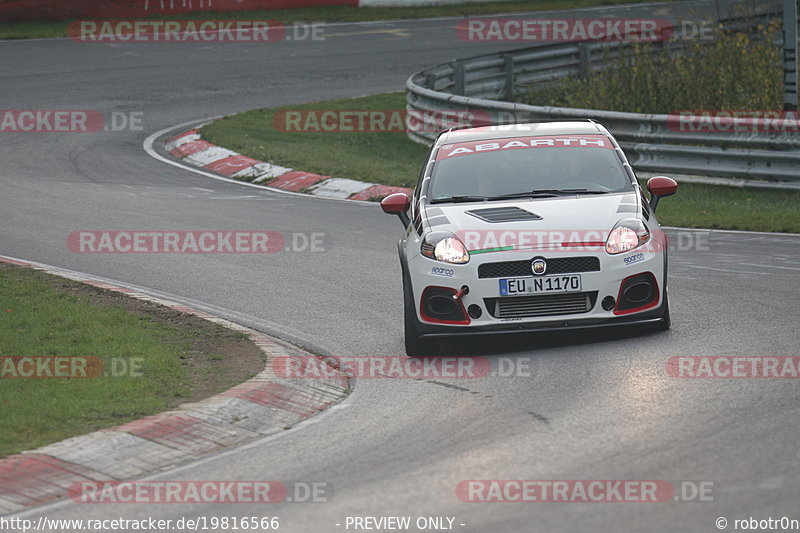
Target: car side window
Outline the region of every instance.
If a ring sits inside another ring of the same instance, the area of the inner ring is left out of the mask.
[[[435,145],[435,143],[428,152],[421,167],[417,184],[414,191],[411,204],[411,216],[413,225],[417,233],[421,235],[422,231],[421,209],[420,200],[422,193],[424,180],[429,166],[429,161]]]

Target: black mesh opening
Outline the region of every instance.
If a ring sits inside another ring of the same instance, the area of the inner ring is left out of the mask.
[[[479,278],[524,277],[533,275],[531,264],[533,257],[529,260],[525,260],[489,263],[479,264],[478,273]],[[545,259],[547,263],[546,275],[600,271],[600,260],[596,257],[590,256],[586,257],[568,257]]]

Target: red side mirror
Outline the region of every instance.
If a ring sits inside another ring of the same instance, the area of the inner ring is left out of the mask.
[[[673,179],[663,176],[656,176],[647,181],[647,187],[651,195],[663,197],[664,196],[668,196],[676,193],[678,185]]]
[[[404,193],[394,193],[384,198],[380,203],[382,210],[388,214],[398,214],[405,213],[410,207],[410,197]]]
[[[651,195],[650,206],[651,211],[655,211],[660,198],[663,197],[672,195],[676,193],[678,186],[677,182],[669,177],[661,176],[655,176],[648,180],[647,187]]]

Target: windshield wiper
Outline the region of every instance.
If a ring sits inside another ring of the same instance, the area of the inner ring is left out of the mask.
[[[520,198],[540,198],[566,195],[587,194],[607,194],[607,191],[597,190],[591,190],[583,188],[577,189],[537,189],[530,191],[506,194],[488,198],[488,200],[496,200]]]
[[[560,191],[552,190],[535,190],[533,191],[513,193],[495,196],[487,199],[491,201],[518,198],[544,198],[557,196]]]
[[[576,188],[574,189],[561,189],[561,192],[572,194],[608,194],[610,191],[600,190],[594,190],[582,188]]]
[[[479,201],[484,201],[488,199],[487,197],[483,196],[475,196],[457,195],[458,196],[431,199],[429,203],[433,204],[444,203],[472,202]]]
[[[447,203],[469,202],[484,201],[495,201],[520,198],[543,198],[570,195],[587,194],[608,194],[608,191],[597,190],[593,190],[582,188],[575,188],[573,189],[535,189],[530,191],[513,193],[489,197],[483,196],[479,196],[459,195],[450,197],[438,198],[430,200],[430,204]]]

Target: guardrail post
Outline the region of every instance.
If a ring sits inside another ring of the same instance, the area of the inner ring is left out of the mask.
[[[465,96],[465,68],[463,63],[457,62],[453,64],[454,82],[454,94],[462,96]]]
[[[427,89],[434,90],[436,89],[435,85],[436,83],[436,79],[437,79],[436,75],[432,73],[428,73],[425,78],[425,86]]]
[[[579,60],[580,76],[585,77],[589,75],[590,65],[590,50],[588,42],[578,42],[579,50]]]
[[[798,68],[797,59],[798,37],[798,11],[797,0],[784,0],[783,5],[783,33],[784,91],[783,99],[784,105],[784,110],[790,111],[794,111],[798,109]]]
[[[504,54],[505,84],[505,101],[513,101],[515,96],[515,83],[514,60],[513,54]]]

